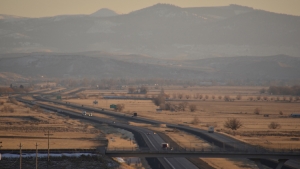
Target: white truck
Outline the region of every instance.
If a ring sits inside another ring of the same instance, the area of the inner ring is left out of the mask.
[[[208,133],[214,133],[214,126],[209,126],[208,129]]]

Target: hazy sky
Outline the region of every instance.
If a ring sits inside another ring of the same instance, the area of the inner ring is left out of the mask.
[[[182,7],[189,7],[212,6],[226,6],[230,4],[235,4],[252,7],[256,9],[260,9],[274,12],[278,13],[282,13],[296,15],[300,16],[300,0],[0,0],[0,14],[5,14],[21,16],[30,17],[39,17],[59,15],[68,14],[89,14],[94,12],[102,8],[108,8],[113,10],[119,13],[128,13],[132,11],[150,6],[159,3],[164,3],[173,4]]]

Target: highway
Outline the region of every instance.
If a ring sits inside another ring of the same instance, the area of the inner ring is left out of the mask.
[[[58,113],[64,114],[65,115],[69,115],[70,117],[83,119],[83,118],[90,121],[101,123],[105,123],[111,126],[131,131],[135,131],[141,134],[147,145],[147,147],[140,147],[143,148],[147,148],[151,150],[161,150],[161,143],[162,143],[166,142],[157,134],[153,134],[154,132],[148,129],[140,127],[132,126],[129,125],[124,123],[116,123],[109,119],[101,118],[93,116],[92,117],[86,116],[82,116],[81,114],[60,108],[58,108],[51,106],[43,104],[37,104],[42,108],[46,109],[57,112],[56,111],[59,110]],[[166,169],[198,169],[198,167],[197,167],[185,158],[181,157],[172,158],[168,158],[160,157],[162,158],[157,158],[163,166]],[[16,99],[20,101],[29,104],[33,104],[32,102],[24,99],[18,98]]]
[[[36,99],[49,102],[53,102],[59,104],[70,106],[77,108],[84,109],[84,110],[96,112],[116,117],[128,119],[132,121],[137,121],[144,122],[152,124],[165,124],[169,127],[171,127],[179,129],[190,133],[198,136],[211,143],[212,141],[217,146],[221,147],[225,146],[226,147],[232,147],[239,148],[241,149],[247,147],[249,148],[254,147],[248,144],[243,143],[240,141],[225,135],[218,133],[211,134],[204,130],[200,129],[193,128],[188,126],[184,126],[175,124],[164,123],[159,121],[138,117],[124,116],[124,114],[102,109],[102,110],[97,109],[88,107],[81,105],[73,104],[57,101],[52,100],[40,97],[35,97],[35,100]],[[289,160],[285,163],[291,166],[294,166],[294,168],[299,168],[300,164],[299,165],[299,161],[291,160]],[[156,145],[157,143],[159,148],[162,140],[159,140],[159,138],[157,138],[150,142]],[[148,139],[152,140],[152,139],[149,135]]]

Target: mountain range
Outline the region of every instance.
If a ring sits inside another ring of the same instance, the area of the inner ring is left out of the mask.
[[[144,55],[157,58],[186,59],[196,59],[216,57],[241,56],[263,56],[284,54],[286,55],[300,57],[300,17],[264,11],[242,6],[234,5],[219,7],[204,7],[182,8],[176,6],[165,4],[158,4],[153,6],[142,9],[126,14],[118,14],[108,9],[102,9],[90,15],[67,15],[38,18],[26,18],[4,15],[0,15],[0,54],[10,53],[37,52],[69,53],[91,51],[99,51],[113,53],[131,54]]]

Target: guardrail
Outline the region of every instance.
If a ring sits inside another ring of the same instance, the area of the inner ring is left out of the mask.
[[[172,153],[178,153],[183,152],[181,153],[192,152],[216,152],[216,153],[220,152],[224,153],[224,152],[243,153],[256,153],[260,154],[262,153],[271,154],[269,153],[278,154],[298,154],[300,157],[300,151],[298,148],[297,150],[293,149],[289,150],[285,150],[281,151],[276,149],[269,149],[271,150],[258,148],[256,149],[251,149],[231,148],[224,148],[214,147],[208,148],[210,147],[196,148],[173,148],[157,150],[153,151],[149,149],[145,148],[139,149],[141,148],[123,148],[117,147],[115,148],[108,148],[107,147],[106,152],[112,152],[110,153],[117,152],[132,152],[143,153],[147,152],[152,153],[150,152],[160,153],[158,152],[167,153],[165,152]]]

